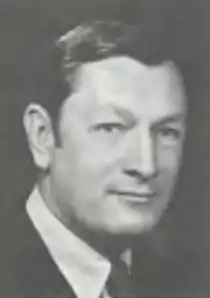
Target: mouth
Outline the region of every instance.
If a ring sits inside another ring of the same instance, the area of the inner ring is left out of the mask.
[[[155,193],[150,191],[144,191],[128,190],[122,190],[114,189],[109,191],[109,193],[113,195],[116,195],[123,198],[127,201],[133,203],[146,203],[150,201],[155,195]]]

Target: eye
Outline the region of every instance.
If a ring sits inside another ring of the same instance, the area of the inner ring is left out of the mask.
[[[98,124],[92,128],[96,131],[109,133],[113,133],[123,131],[126,129],[125,125],[121,124],[123,123],[119,123],[115,122],[117,123],[104,123]]]
[[[159,133],[161,137],[168,141],[178,141],[176,140],[180,139],[181,135],[181,130],[177,128],[167,127],[163,127],[165,128],[160,129]]]

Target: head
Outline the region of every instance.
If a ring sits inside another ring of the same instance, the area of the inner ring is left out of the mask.
[[[149,230],[158,222],[171,199],[180,164],[185,131],[185,122],[187,106],[182,77],[178,67],[170,59],[150,56],[146,50],[142,51],[137,28],[116,23],[95,22],[78,27],[59,38],[55,46],[62,53],[60,67],[62,71],[62,98],[55,98],[56,92],[47,105],[39,102],[30,103],[25,110],[24,124],[34,162],[38,170],[39,183],[44,199],[51,210],[66,226],[73,230],[86,230],[97,234],[114,236],[125,235],[135,236]],[[59,102],[56,112],[51,112],[49,107],[53,100]]]

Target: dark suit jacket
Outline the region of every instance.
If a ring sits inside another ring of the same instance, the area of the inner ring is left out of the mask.
[[[10,220],[5,220],[1,229],[4,241],[3,242],[3,247],[1,247],[0,278],[0,297],[9,298],[74,298],[75,296],[73,292],[58,270],[58,269],[52,260],[45,246],[32,224],[25,210],[25,206],[21,203],[10,211],[6,217]]]
[[[61,274],[50,256],[43,242],[33,226],[25,210],[25,202],[21,202],[13,206],[0,221],[0,232],[1,236],[0,253],[0,297],[5,298],[75,298],[74,293]],[[142,250],[142,243],[139,249],[134,253],[133,280],[136,287],[136,297],[143,298],[196,298],[207,297],[202,295],[203,289],[198,288],[197,283],[197,278],[191,278],[198,271],[192,266],[193,260],[183,267],[180,265],[185,260],[178,258],[172,262],[167,260],[167,258],[160,258],[148,250],[147,248]],[[192,280],[188,284],[189,275]],[[179,264],[176,263],[179,259]],[[200,274],[195,275],[200,277]]]

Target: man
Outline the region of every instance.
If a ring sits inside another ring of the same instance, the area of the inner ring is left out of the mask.
[[[127,283],[132,270],[132,247],[139,235],[148,231],[158,223],[171,198],[179,167],[184,137],[187,106],[181,75],[175,64],[150,48],[145,49],[138,28],[114,22],[91,22],[77,27],[60,37],[55,44],[56,53],[52,61],[57,72],[62,71],[62,80],[58,75],[50,90],[47,91],[48,96],[38,97],[27,106],[24,115],[24,125],[30,149],[38,174],[37,182],[32,193],[27,201],[25,212],[21,212],[18,221],[12,225],[7,254],[6,271],[10,278],[5,288],[9,289],[10,297],[72,297],[85,298],[114,297],[131,297],[137,293],[129,292]],[[120,286],[115,286],[120,278],[112,278],[113,270],[122,275],[116,263],[127,268],[127,277],[121,277]],[[41,72],[38,85],[43,85],[48,78]],[[20,243],[14,253],[12,248],[14,241],[20,238]]]

